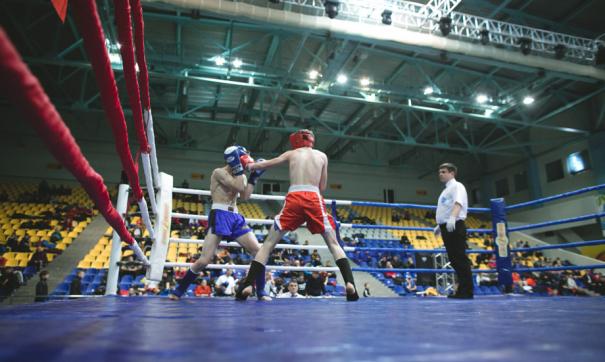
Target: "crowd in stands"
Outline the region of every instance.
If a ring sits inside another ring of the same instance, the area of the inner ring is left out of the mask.
[[[557,296],[560,295],[566,296],[573,295],[584,296],[605,295],[605,279],[603,275],[593,270],[588,271],[580,270],[570,270],[566,271],[553,271],[513,273],[513,281],[515,285],[515,291],[521,293],[533,293],[541,295]],[[540,267],[551,267],[572,266],[573,264],[567,260],[563,260],[560,258],[548,258],[540,251],[530,251],[526,252],[516,252],[513,258],[513,268]],[[529,248],[529,243],[524,241],[519,241],[515,248]]]
[[[0,240],[0,300],[12,295],[19,287],[27,283],[28,279],[40,271],[70,244],[72,239],[64,240],[75,228],[79,232],[82,227],[80,223],[89,221],[94,212],[90,207],[90,202],[78,202],[83,200],[80,193],[74,193],[72,188],[61,185],[50,185],[44,180],[37,185],[25,183],[20,183],[16,186],[9,184],[0,184],[0,211],[2,211],[2,226],[3,236]],[[47,277],[47,271],[43,276]]]

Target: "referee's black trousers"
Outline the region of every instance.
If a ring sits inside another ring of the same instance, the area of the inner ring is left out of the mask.
[[[471,267],[471,263],[465,251],[467,248],[467,237],[466,226],[464,220],[457,220],[454,232],[448,232],[445,224],[440,224],[440,229],[449,260],[456,273],[458,280],[458,287],[457,294],[469,295],[473,295],[473,287]]]

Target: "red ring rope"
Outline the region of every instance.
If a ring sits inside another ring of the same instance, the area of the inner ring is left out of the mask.
[[[134,244],[134,239],[126,228],[122,219],[111,203],[110,198],[101,176],[90,166],[61,117],[51,102],[37,79],[24,63],[2,28],[0,28],[0,73],[1,77],[0,88],[5,97],[19,110],[32,125],[53,156],[72,173],[95,203],[106,220],[124,241],[130,244]]]
[[[139,67],[139,81],[141,88],[141,99],[144,109],[150,109],[149,82],[148,70],[145,56],[144,35],[144,25],[140,0],[130,0],[131,9],[134,22],[134,37],[136,52],[137,63]]]
[[[85,48],[93,68],[100,91],[102,102],[116,141],[116,148],[123,167],[127,175],[135,197],[138,201],[143,198],[143,193],[139,184],[139,177],[133,161],[128,143],[128,136],[124,114],[120,102],[116,83],[105,44],[105,38],[98,15],[95,0],[79,0],[71,2],[74,18],[83,39]]]
[[[120,50],[122,57],[123,67],[127,89],[138,141],[140,146],[140,151],[144,153],[150,153],[150,148],[146,136],[141,105],[141,100],[138,81],[136,76],[135,59],[130,11],[130,6],[128,0],[114,0],[115,12],[118,35],[121,46]]]

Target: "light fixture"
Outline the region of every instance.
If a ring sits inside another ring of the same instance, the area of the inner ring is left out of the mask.
[[[381,15],[382,19],[382,23],[386,25],[390,25],[392,24],[392,20],[391,15],[392,17],[392,11],[387,9],[385,9],[382,13]]]
[[[478,94],[476,97],[476,101],[481,104],[483,104],[487,102],[488,100],[488,96],[484,94]]]
[[[566,54],[567,50],[566,46],[562,44],[558,44],[554,47],[555,57],[556,59],[560,60],[564,58]]]
[[[337,82],[340,84],[345,84],[348,80],[347,76],[343,74],[339,74],[337,77]]]
[[[534,103],[535,99],[531,96],[525,96],[523,99],[523,104],[526,105],[532,105],[530,104]]]
[[[320,73],[316,70],[313,69],[309,71],[308,74],[309,79],[314,80],[316,80],[318,78],[319,74]]]
[[[532,40],[529,38],[523,37],[518,39],[518,42],[520,46],[520,49],[523,55],[527,55],[530,54],[531,50]]]
[[[226,61],[224,57],[220,56],[216,56],[214,59],[215,64],[218,66],[222,66],[224,65]]]
[[[481,30],[479,34],[480,34],[480,41],[482,45],[487,45],[489,42],[489,31],[485,28]]]
[[[424,88],[423,93],[425,95],[430,95],[434,93],[434,91],[433,87],[429,86],[428,86]]]
[[[371,83],[369,78],[365,77],[360,79],[360,83],[362,87],[368,87],[370,84]]]
[[[448,17],[442,17],[439,21],[439,28],[443,36],[448,36],[451,31],[451,27],[452,19]]]
[[[376,101],[376,94],[374,93],[373,93],[366,95],[365,99],[372,102]]]
[[[492,115],[494,112],[494,110],[490,109],[486,109],[485,112],[485,116],[489,116],[488,117]]]
[[[235,58],[232,63],[232,65],[236,68],[240,68],[243,64],[242,60],[238,58]]]
[[[338,0],[324,0],[324,5],[325,11],[328,16],[330,19],[334,19],[338,14],[339,7],[340,3]]]

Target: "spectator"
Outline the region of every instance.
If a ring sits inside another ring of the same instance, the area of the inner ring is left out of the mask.
[[[227,269],[225,274],[218,277],[215,284],[215,296],[232,296],[234,293],[235,284],[235,280],[232,275],[232,269]]]
[[[11,296],[15,290],[19,287],[20,284],[18,276],[15,272],[12,267],[6,267],[0,277],[0,301],[4,300],[7,297]]]
[[[79,270],[76,275],[76,276],[72,281],[70,285],[70,289],[69,294],[72,295],[82,295],[82,289],[81,291],[82,284],[82,280],[85,274],[83,270]]]
[[[28,263],[28,266],[32,266],[34,267],[36,271],[38,271],[44,267],[47,263],[48,260],[47,257],[46,251],[40,246],[39,245],[34,253],[31,257]]]
[[[47,281],[49,276],[49,272],[45,270],[44,270],[40,272],[39,276],[40,280],[39,281],[36,285],[36,293],[34,301],[37,302],[44,302],[48,300],[48,288]]]
[[[295,281],[291,281],[288,283],[288,287],[287,292],[278,295],[277,298],[304,298],[304,296],[300,295],[298,292],[298,283]]]
[[[266,272],[265,277],[266,282],[265,287],[265,294],[271,296],[269,297],[274,297],[278,294],[278,290],[277,286],[276,281],[273,277],[272,273],[270,272]]]
[[[194,291],[194,295],[197,297],[210,297],[212,293],[212,290],[208,283],[206,279],[202,279],[200,284],[197,285]]]
[[[321,266],[321,257],[319,254],[317,249],[314,249],[311,255],[311,264],[314,266]]]
[[[305,294],[308,296],[312,296],[317,297],[321,296],[325,294],[325,281],[320,276],[319,272],[313,271],[310,276],[306,279]]]
[[[410,293],[414,293],[417,291],[417,287],[415,278],[412,278],[411,274],[410,273],[406,273],[406,279],[405,288],[406,292]]]
[[[366,297],[370,297],[371,295],[371,293],[368,282],[366,282],[365,284],[364,282],[364,287],[363,296]]]
[[[61,227],[57,225],[55,228],[55,229],[51,235],[50,233],[50,242],[53,243],[57,243],[62,240],[63,240],[63,236],[61,234]]]

